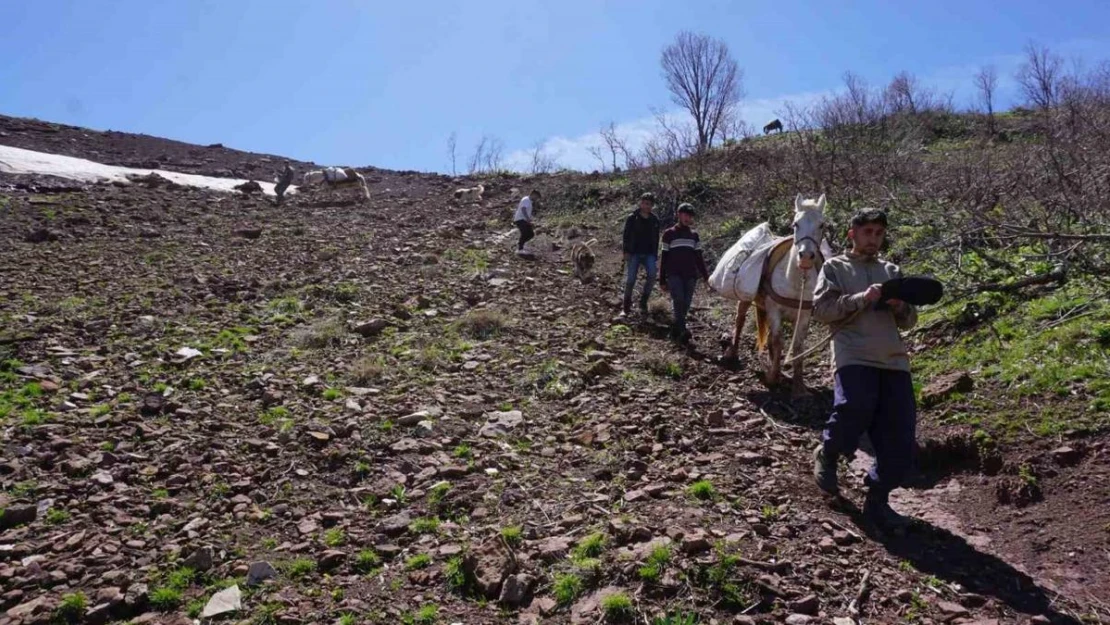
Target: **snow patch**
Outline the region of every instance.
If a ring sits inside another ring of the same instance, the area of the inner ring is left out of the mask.
[[[23,175],[29,174],[48,175],[82,182],[99,183],[109,183],[119,181],[127,181],[132,177],[155,173],[177,184],[226,192],[236,192],[235,187],[248,181],[241,179],[212,177],[161,170],[139,169],[100,164],[89,160],[0,145],[0,173]],[[275,195],[275,183],[258,181],[266,195]],[[295,187],[291,186],[286,193],[291,194],[295,192]]]

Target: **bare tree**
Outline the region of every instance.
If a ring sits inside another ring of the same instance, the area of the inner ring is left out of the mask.
[[[921,85],[915,76],[903,71],[896,75],[888,86],[885,95],[891,113],[907,113],[911,115],[945,109],[950,107],[945,104],[944,97],[933,90]]]
[[[472,175],[480,171],[486,157],[487,144],[489,140],[487,136],[483,135],[475,148],[474,152],[468,162],[468,174]]]
[[[712,146],[724,123],[732,116],[742,96],[742,73],[724,42],[704,35],[683,31],[676,38],[674,42],[663,50],[661,62],[664,77],[674,102],[685,109],[693,119],[697,137],[696,152],[702,153]]]
[[[1063,67],[1063,60],[1047,48],[1030,43],[1026,48],[1026,61],[1022,64],[1017,73],[1016,78],[1026,98],[1027,102],[1042,110],[1047,110],[1056,106],[1059,100]]]
[[[457,137],[456,132],[452,132],[449,137],[447,143],[448,150],[451,161],[451,169],[453,177],[457,175],[456,163],[457,151],[456,153],[457,143]]]
[[[618,167],[617,160],[618,156],[622,151],[624,142],[618,135],[615,123],[611,121],[608,126],[601,129],[600,134],[609,152],[611,160],[612,170],[616,171]]]
[[[978,95],[979,103],[987,116],[988,131],[992,136],[995,131],[994,104],[994,98],[997,85],[997,73],[994,66],[983,66],[974,78],[974,84],[978,91]]]
[[[599,171],[605,171],[607,166],[606,157],[603,146],[599,144],[588,146],[587,152],[595,158],[597,159],[600,165]]]
[[[504,144],[500,139],[493,137],[487,142],[485,155],[483,160],[485,172],[491,173],[502,169],[503,150]]]
[[[555,158],[546,152],[544,141],[537,141],[533,146],[530,159],[530,170],[531,174],[550,173],[555,170],[557,166]]]

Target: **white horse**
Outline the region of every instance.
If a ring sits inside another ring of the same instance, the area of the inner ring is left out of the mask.
[[[313,170],[305,173],[303,179],[303,186],[311,186],[325,183],[333,187],[357,183],[360,187],[366,201],[370,201],[370,195],[365,178],[353,168],[330,167],[320,170]]]
[[[485,189],[484,184],[478,184],[477,186],[469,188],[460,188],[455,190],[454,195],[455,199],[461,202],[473,201],[482,202]]]
[[[767,253],[757,294],[752,301],[738,301],[731,344],[726,353],[726,358],[735,360],[742,331],[747,313],[752,304],[756,305],[757,351],[770,347],[770,368],[766,377],[768,385],[777,385],[781,372],[784,345],[782,325],[784,315],[793,322],[794,332],[791,345],[791,355],[802,353],[812,312],[813,298],[817,277],[824,260],[822,241],[825,225],[824,220],[825,194],[816,200],[803,200],[800,194],[795,198],[795,213],[793,221],[793,238],[783,240]],[[793,396],[797,397],[805,394],[803,360],[793,362],[792,379]]]

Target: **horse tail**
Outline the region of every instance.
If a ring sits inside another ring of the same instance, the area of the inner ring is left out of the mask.
[[[365,199],[369,202],[371,199],[370,195],[366,181],[364,177],[361,173],[354,172],[355,176],[356,176],[363,193]]]
[[[770,336],[770,327],[766,310],[760,306],[756,306],[756,345],[757,351],[762,351],[767,347]]]

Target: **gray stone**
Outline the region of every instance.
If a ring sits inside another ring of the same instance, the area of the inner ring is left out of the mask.
[[[523,414],[519,411],[514,410],[510,411],[486,413],[487,423],[480,429],[479,434],[484,437],[494,438],[500,436],[504,436],[519,426],[523,423]]]
[[[507,606],[516,607],[520,606],[524,601],[529,590],[535,580],[530,575],[524,574],[515,574],[507,577],[503,583],[499,599],[499,602]]]
[[[248,569],[246,586],[255,586],[266,580],[277,577],[277,571],[268,561],[256,561],[251,564]]]

